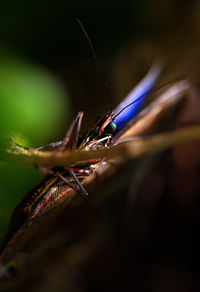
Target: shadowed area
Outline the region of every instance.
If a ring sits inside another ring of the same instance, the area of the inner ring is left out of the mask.
[[[199,1],[161,1],[156,0],[95,2],[67,1],[20,1],[1,2],[0,7],[0,140],[8,134],[14,134],[18,142],[24,146],[40,146],[63,137],[71,119],[80,109],[85,112],[82,134],[93,125],[97,115],[104,113],[117,105],[143,77],[154,60],[161,57],[165,62],[165,68],[157,86],[163,83],[182,77],[187,78],[193,86],[184,102],[180,105],[155,129],[155,133],[173,130],[187,126],[199,124],[200,111],[199,92],[200,60],[199,56],[200,10]],[[179,145],[170,150],[148,157],[126,162],[115,173],[102,179],[97,177],[91,188],[87,199],[80,195],[76,196],[66,208],[54,216],[49,216],[39,228],[34,229],[27,235],[25,247],[17,254],[18,272],[14,278],[0,284],[0,290],[11,291],[121,291],[131,289],[131,291],[199,291],[200,278],[199,261],[199,226],[200,220],[199,203],[200,149],[198,140],[184,145]],[[0,162],[0,233],[2,239],[5,234],[12,211],[29,190],[38,182],[40,176],[34,168]],[[90,49],[80,28],[76,21],[77,17],[81,20],[91,40],[97,56],[102,66],[98,67],[92,58]],[[11,267],[7,274],[11,274],[17,269]],[[147,103],[155,98],[156,94],[148,98]]]

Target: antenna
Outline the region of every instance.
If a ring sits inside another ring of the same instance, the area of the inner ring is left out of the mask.
[[[154,89],[151,89],[147,91],[143,94],[137,98],[137,99],[127,105],[122,109],[113,117],[113,122],[117,116],[118,116],[127,108],[142,98],[146,95],[148,94],[148,95],[156,92],[164,87],[165,87],[176,82],[181,80],[185,78],[180,78],[182,77],[175,79],[177,80],[170,81],[166,83],[165,83],[158,87]]]
[[[88,42],[92,52],[93,56],[96,61],[98,66],[100,67],[101,64],[100,63],[97,57],[94,49],[90,39],[83,25],[79,19],[77,17],[76,20],[80,26]]]
[[[100,63],[96,55],[94,48],[90,39],[81,21],[77,18],[76,19],[76,20],[80,26],[82,30],[82,31],[86,38],[89,44],[90,48],[92,52],[92,54],[95,60],[96,64],[98,68],[102,68],[102,66],[101,61]],[[113,105],[112,99],[109,94],[110,101],[111,107],[111,111],[112,113]],[[108,84],[109,86],[108,81],[107,83],[104,77],[104,85],[107,89],[108,88]]]

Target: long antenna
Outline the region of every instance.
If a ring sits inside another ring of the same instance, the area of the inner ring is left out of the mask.
[[[79,19],[77,17],[76,20],[79,24],[88,42],[92,52],[93,56],[96,61],[98,66],[100,66],[100,64],[97,57],[94,49],[90,39],[83,25]]]
[[[90,48],[92,52],[92,54],[95,60],[96,64],[98,68],[101,68],[102,66],[101,61],[100,63],[96,55],[94,48],[90,39],[81,21],[77,18],[76,19],[76,20],[80,26],[89,44]],[[111,111],[112,113],[113,105],[112,99],[110,96],[109,99],[110,98],[111,107]],[[108,87],[108,82],[106,82],[105,78],[104,80],[104,84],[106,87],[107,89]]]
[[[142,98],[146,95],[148,94],[148,95],[156,92],[164,87],[174,83],[183,79],[185,78],[180,78],[182,77],[175,79],[177,80],[170,81],[166,83],[165,83],[158,87],[154,89],[151,89],[147,91],[143,94],[137,98],[137,99],[127,105],[122,109],[113,117],[113,121],[114,121],[116,117],[120,115],[123,111],[136,102]]]

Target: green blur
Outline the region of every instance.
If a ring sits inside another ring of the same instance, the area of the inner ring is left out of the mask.
[[[10,135],[14,136],[17,142],[24,146],[39,146],[44,145],[53,140],[60,138],[62,129],[68,120],[69,110],[69,104],[66,93],[64,88],[55,76],[40,66],[29,61],[24,58],[7,56],[2,54],[0,58],[0,142],[4,135]],[[29,167],[24,167],[1,162],[0,167],[0,237],[5,232],[12,211],[27,192],[38,181],[41,176],[36,169]]]

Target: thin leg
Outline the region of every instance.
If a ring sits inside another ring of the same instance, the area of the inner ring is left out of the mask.
[[[72,184],[62,175],[58,172],[56,172],[52,170],[47,168],[43,168],[39,167],[38,170],[45,174],[47,174],[54,175],[59,177],[70,187],[74,190],[76,191],[76,188],[72,185],[74,184]]]
[[[73,149],[76,149],[77,147],[78,140],[80,133],[82,122],[83,116],[83,112],[78,113],[80,114],[79,117],[78,122],[77,129],[75,137],[74,146],[73,144]]]
[[[68,145],[72,136],[73,131],[75,128],[77,123],[78,123],[77,128],[77,130],[74,143],[72,143],[72,147],[73,149],[75,148],[77,144],[78,138],[80,131],[83,116],[83,112],[78,112],[78,113],[72,122],[62,142],[62,144],[58,149],[59,151],[63,151],[66,150],[67,143]]]
[[[61,141],[55,142],[42,147],[36,148],[39,150],[41,150],[48,146],[55,147],[57,151],[65,151],[67,145],[70,144],[72,144],[72,149],[76,149],[80,132],[82,121],[83,116],[83,112],[79,112],[74,119],[71,124],[63,140]],[[78,190],[64,177],[58,172],[56,172],[50,169],[44,168],[39,168],[40,171],[44,173],[49,174],[55,175],[59,177],[69,186],[76,191]],[[69,172],[72,177],[81,190],[85,195],[89,195],[88,194],[87,192],[81,184],[72,168],[68,168]],[[72,134],[76,126],[77,124],[77,129],[75,134],[75,138],[73,142],[71,143],[70,143],[70,139],[72,139]]]
[[[73,150],[76,149],[79,136],[82,122],[83,114],[83,112],[78,112],[78,113],[75,117],[66,133],[64,138],[63,140],[50,143],[44,146],[33,148],[35,150],[47,151],[52,150],[62,151],[66,150],[66,147],[68,143],[69,143],[73,132],[77,124],[77,130],[75,136],[75,140],[72,144],[72,148]]]
[[[71,176],[72,176],[74,180],[79,187],[83,193],[83,194],[88,195],[87,191],[85,189],[81,184],[72,168],[68,168],[69,171]]]

